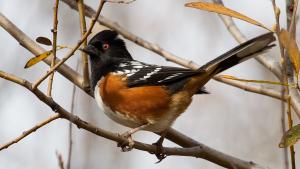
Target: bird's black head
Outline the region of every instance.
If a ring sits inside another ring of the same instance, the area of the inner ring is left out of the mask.
[[[90,56],[91,67],[91,71],[92,87],[96,87],[95,86],[97,82],[101,77],[106,75],[106,74],[115,70],[117,65],[121,62],[127,60],[132,60],[131,56],[127,50],[124,41],[118,37],[118,33],[114,31],[109,30],[105,30],[98,33],[90,40],[88,44],[83,50],[85,52]]]

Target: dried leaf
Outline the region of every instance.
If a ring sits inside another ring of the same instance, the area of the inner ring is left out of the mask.
[[[281,86],[290,86],[287,84],[283,84],[285,83],[271,81],[259,80],[254,80],[242,79],[229,75],[218,75],[222,78],[233,80],[245,82],[255,83],[264,84],[280,85]]]
[[[51,46],[52,44],[51,40],[46,37],[38,37],[36,38],[36,42],[37,42],[44,45]]]
[[[47,51],[30,59],[26,64],[24,68],[28,68],[34,65],[42,60],[46,58],[50,55],[52,54],[52,50],[48,51]]]
[[[252,24],[253,24],[266,29],[270,31],[272,31],[272,30],[268,28],[259,22],[244,15],[240,13],[230,9],[218,4],[205,2],[193,2],[185,4],[186,7],[196,8],[197,9],[204,10],[217,13],[240,19]]]
[[[298,75],[300,67],[300,54],[298,46],[295,39],[292,36],[291,38],[289,32],[288,32],[284,29],[282,29],[280,32],[280,42],[287,51],[289,57],[294,67],[296,74]]]
[[[282,138],[280,144],[279,142],[279,146],[280,148],[284,148],[294,145],[300,138],[300,124],[299,124],[295,126],[290,129],[286,132],[285,133]]]

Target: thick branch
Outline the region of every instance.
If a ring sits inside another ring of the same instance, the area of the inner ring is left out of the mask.
[[[78,128],[82,128],[99,136],[118,142],[127,142],[127,140],[121,137],[117,134],[115,134],[97,127],[81,119],[77,116],[70,113],[58,104],[50,97],[46,95],[38,89],[33,90],[31,83],[23,79],[17,77],[13,75],[0,71],[0,77],[16,83],[24,87],[30,91],[35,95],[43,102],[51,108],[55,112],[60,113],[61,117],[66,119],[77,125]],[[262,167],[252,162],[246,162],[241,160],[224,154],[213,149],[196,142],[191,144],[197,144],[197,147],[185,148],[175,148],[165,147],[164,150],[166,155],[190,156],[200,158],[206,159],[227,168],[238,168],[243,169],[258,168]],[[142,143],[135,141],[134,148],[145,151],[147,151],[150,153],[155,153],[157,149],[156,146]],[[175,137],[182,137],[179,132]]]

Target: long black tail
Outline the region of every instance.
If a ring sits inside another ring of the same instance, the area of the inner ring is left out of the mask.
[[[271,32],[259,36],[248,41],[244,43],[243,43],[227,52],[222,55],[211,61],[199,68],[199,70],[204,70],[210,74],[212,76],[219,73],[240,63],[257,55],[274,46],[276,45],[272,44],[271,43],[276,40],[275,39],[274,34]]]

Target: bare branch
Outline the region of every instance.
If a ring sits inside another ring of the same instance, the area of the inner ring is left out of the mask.
[[[56,154],[58,161],[59,167],[60,169],[64,169],[64,164],[62,156],[60,153],[56,152]]]
[[[232,86],[251,92],[267,96],[284,101],[287,101],[287,96],[282,97],[282,96],[281,92],[275,90],[269,89],[266,88],[262,86],[258,86],[250,85],[246,82],[239,82],[234,80],[223,78],[220,76],[218,75],[214,77],[215,80]]]
[[[7,148],[16,143],[17,143],[24,138],[34,132],[40,128],[57,119],[61,117],[60,116],[59,114],[56,114],[39,123],[30,129],[26,131],[25,130],[22,134],[11,141],[1,146],[0,147],[0,151]],[[20,85],[26,82],[20,79],[16,81],[13,82],[20,84]],[[17,77],[7,77],[7,79],[9,79],[11,81]],[[3,78],[3,72],[0,71],[0,76]],[[4,74],[5,76],[9,76],[11,75],[5,74]]]
[[[51,30],[53,34],[52,51],[53,55],[52,57],[51,66],[49,67],[53,67],[55,65],[56,55],[57,39],[57,32],[58,20],[57,18],[58,14],[58,10],[59,0],[55,0],[55,5],[53,9],[54,9],[53,27],[53,29]],[[51,98],[52,88],[53,80],[54,76],[54,72],[50,75],[48,83],[48,88],[47,92],[48,96],[50,96]]]
[[[120,3],[129,4],[137,0],[106,0],[106,2],[115,3]]]
[[[87,89],[88,90],[90,90],[89,70],[88,59],[88,57],[86,53],[82,51],[81,54],[82,61],[83,79],[83,87]],[[84,12],[85,14],[84,7],[84,0],[77,0],[78,11],[79,15],[80,23],[81,36],[82,38],[87,31],[86,28],[86,22]],[[87,45],[87,39],[85,39],[82,45],[82,47],[86,47]]]

